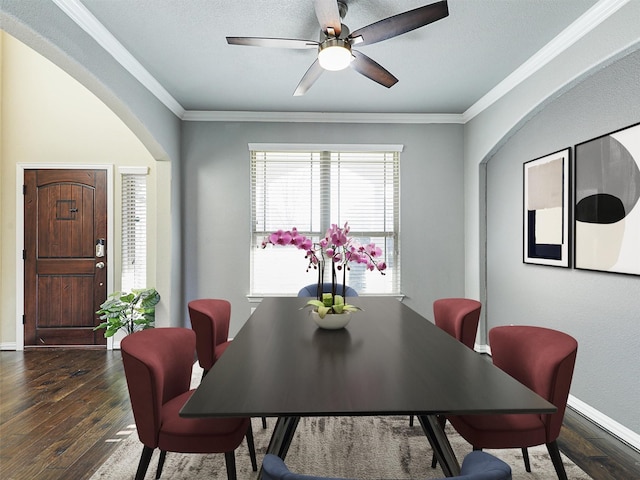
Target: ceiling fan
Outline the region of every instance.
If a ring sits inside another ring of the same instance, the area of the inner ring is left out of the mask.
[[[237,45],[296,49],[310,49],[315,48],[319,51],[317,58],[302,78],[295,91],[294,96],[304,95],[325,70],[342,70],[348,66],[372,80],[388,88],[397,83],[398,79],[378,63],[352,47],[372,44],[401,35],[448,16],[447,0],[440,1],[386,18],[350,33],[348,28],[340,21],[347,14],[347,4],[341,0],[313,0],[316,15],[321,28],[319,41],[281,38],[247,37],[226,37],[228,44]]]

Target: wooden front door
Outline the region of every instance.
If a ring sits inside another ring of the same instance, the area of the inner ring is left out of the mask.
[[[106,244],[103,255],[95,245],[107,241],[107,211],[106,170],[43,169],[39,170],[25,170],[24,205],[25,218],[24,247],[25,273],[24,337],[26,346],[65,345],[105,345],[104,330],[92,331],[101,322],[95,312],[106,298],[107,268]]]

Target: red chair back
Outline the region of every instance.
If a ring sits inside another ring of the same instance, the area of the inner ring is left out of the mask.
[[[197,299],[188,303],[189,314],[192,328],[196,334],[196,348],[199,364],[206,371],[210,370],[216,360],[215,348],[228,340],[231,310],[231,304],[227,300],[219,299]]]
[[[435,324],[468,347],[473,350],[476,336],[482,304],[475,300],[464,298],[444,298],[436,300],[433,304],[433,308]]]
[[[547,443],[556,440],[560,432],[570,388],[577,352],[577,341],[572,337],[562,332],[542,327],[524,326],[501,326],[490,329],[489,340],[494,364],[501,369],[556,406],[558,412],[542,416],[546,431]]]
[[[155,328],[140,331],[126,336],[120,343],[123,362],[131,403],[139,438],[144,445],[154,448],[158,447],[158,436],[161,425],[161,409],[166,402],[184,393],[189,391],[195,351],[195,333],[188,328]]]

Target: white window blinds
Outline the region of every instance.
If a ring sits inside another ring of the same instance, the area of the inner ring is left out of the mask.
[[[296,294],[301,287],[317,282],[316,271],[306,271],[305,252],[294,247],[260,247],[265,236],[280,229],[287,230],[296,227],[300,233],[318,241],[333,222],[341,226],[348,221],[351,228],[350,235],[364,245],[374,241],[383,251],[383,259],[388,267],[384,276],[376,271],[366,271],[363,265],[352,265],[347,275],[347,284],[361,293],[380,294],[398,294],[400,284],[399,237],[399,149],[386,151],[334,151],[326,150],[275,151],[251,149],[252,230],[251,249],[251,293],[256,295],[265,294]]]
[[[146,266],[147,248],[147,201],[146,174],[132,174],[124,173],[122,177],[122,258],[121,291],[129,291],[134,288],[146,288],[146,276],[147,270]]]

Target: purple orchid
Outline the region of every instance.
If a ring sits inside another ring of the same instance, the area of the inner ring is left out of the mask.
[[[333,223],[325,235],[317,244],[313,243],[312,239],[299,233],[296,227],[286,231],[279,230],[267,236],[262,243],[262,249],[269,244],[283,246],[292,245],[299,249],[307,251],[305,257],[308,261],[307,269],[318,269],[318,284],[319,290],[324,277],[325,258],[330,260],[332,269],[332,298],[343,297],[336,294],[337,275],[336,270],[343,272],[342,284],[345,285],[346,275],[350,262],[364,265],[370,271],[378,270],[383,276],[387,266],[384,261],[378,260],[382,255],[382,250],[373,243],[362,245],[351,237],[348,236],[350,229],[347,221],[342,228]],[[318,300],[320,300],[322,292],[319,291]],[[339,302],[343,300],[335,299]]]

